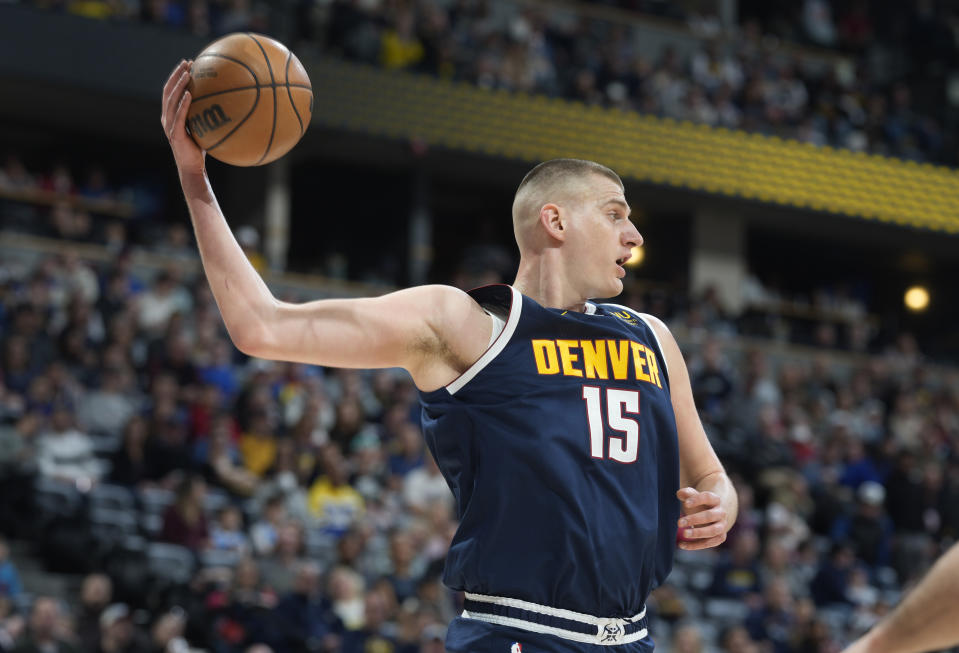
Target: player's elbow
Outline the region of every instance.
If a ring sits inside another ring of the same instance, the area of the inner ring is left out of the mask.
[[[272,349],[269,330],[263,324],[255,320],[249,320],[242,323],[228,326],[229,335],[235,347],[247,356],[262,358],[270,358]]]

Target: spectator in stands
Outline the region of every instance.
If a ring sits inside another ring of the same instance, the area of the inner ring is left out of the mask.
[[[278,594],[284,594],[292,590],[297,566],[303,558],[305,542],[305,536],[303,526],[295,521],[289,520],[280,526],[277,535],[277,542],[271,555],[263,558],[259,565],[262,577],[265,584]]]
[[[133,624],[129,608],[125,604],[117,603],[106,608],[100,616],[100,634],[98,646],[89,650],[95,653],[139,653],[145,650],[148,645],[148,641],[144,634]]]
[[[0,535],[0,594],[4,595],[15,601],[19,599],[23,591],[19,575],[15,566],[10,558],[10,553],[8,545],[4,538]]]
[[[111,456],[111,463],[110,482],[117,484],[132,487],[138,485],[147,478],[149,467],[146,457],[147,452],[146,445],[148,434],[148,428],[146,420],[141,415],[134,415],[127,421],[123,427],[120,446]]]
[[[370,650],[396,650],[396,641],[394,635],[388,627],[389,615],[389,601],[379,589],[372,589],[366,592],[363,604],[363,619],[361,628],[346,631],[343,636],[342,653],[359,653]]]
[[[387,577],[398,601],[402,602],[415,595],[417,586],[425,570],[423,557],[417,555],[412,535],[410,532],[400,530],[393,533],[390,537],[390,558],[391,570]]]
[[[163,270],[156,277],[151,288],[138,296],[137,302],[138,310],[138,326],[148,335],[158,336],[165,331],[172,316],[177,313],[184,313],[190,310],[192,303],[190,296],[177,282],[173,274],[168,270]]]
[[[425,458],[424,453],[425,447],[420,429],[412,423],[405,422],[396,429],[396,438],[393,444],[396,452],[389,457],[389,470],[393,476],[405,477],[412,471],[423,466]]]
[[[673,631],[671,650],[675,653],[703,653],[703,641],[702,634],[697,626],[692,623],[681,623]]]
[[[231,504],[227,504],[220,508],[212,525],[210,537],[210,548],[220,550],[232,552],[242,556],[249,554],[251,549],[250,543],[243,529],[243,514],[237,506]]]
[[[240,646],[256,642],[266,642],[279,649],[283,643],[283,628],[274,610],[278,601],[276,593],[263,582],[257,562],[251,558],[244,558],[236,565],[233,581],[228,594],[226,603],[218,612],[218,616],[211,620],[220,650],[226,651],[239,650]]]
[[[758,550],[758,538],[756,532],[747,531],[739,534],[733,543],[731,550],[723,552],[722,558],[714,569],[713,579],[709,592],[711,596],[726,598],[742,598],[749,594],[756,593],[762,589],[759,566],[756,557]]]
[[[323,650],[334,650],[338,648],[339,638],[343,631],[343,625],[333,612],[329,600],[325,598],[321,589],[321,575],[319,566],[314,562],[302,559],[296,566],[292,590],[281,597],[276,610],[287,624],[292,647],[298,649],[312,647]]]
[[[139,411],[141,405],[132,370],[124,367],[112,367],[102,371],[100,388],[87,394],[77,414],[77,420],[88,432],[118,436],[126,423]]]
[[[762,646],[771,645],[772,650],[776,653],[789,653],[792,649],[792,643],[790,639],[795,621],[794,610],[794,600],[785,578],[774,578],[769,584],[764,587],[762,607],[753,609],[747,617],[744,624],[752,639]]]
[[[17,640],[19,640],[23,632],[25,626],[24,619],[14,611],[14,604],[9,596],[0,592],[0,653],[11,653],[15,648]]]
[[[112,600],[113,594],[113,586],[110,577],[102,573],[92,573],[83,578],[80,593],[80,603],[76,624],[78,644],[83,651],[95,651],[100,641],[101,631],[101,616]]]
[[[194,458],[204,476],[209,482],[219,486],[238,496],[250,496],[257,487],[257,478],[243,464],[239,451],[232,440],[233,418],[226,414],[220,414],[212,419],[210,436],[206,439],[198,441],[194,446]]]
[[[424,515],[428,512],[430,505],[437,501],[452,506],[453,498],[449,491],[448,487],[431,454],[426,454],[424,466],[410,472],[403,481],[402,494],[405,505],[413,514]]]
[[[274,435],[275,427],[270,421],[268,413],[262,410],[258,410],[250,414],[248,426],[240,437],[239,448],[244,465],[248,471],[257,477],[262,477],[275,462],[277,453],[277,443]]]
[[[882,485],[873,481],[868,481],[860,485],[857,491],[857,506],[854,514],[840,517],[833,526],[831,534],[833,541],[850,541],[855,548],[857,557],[874,569],[889,563],[892,532],[892,525],[883,508],[886,492]]]
[[[348,567],[338,566],[329,573],[327,592],[332,603],[332,609],[335,615],[340,619],[346,630],[356,630],[362,627],[364,623],[364,597],[365,585],[362,577],[357,573]]]
[[[725,629],[720,636],[720,644],[721,650],[725,653],[759,653],[760,649],[752,639],[746,628],[740,625],[733,625]]]
[[[270,555],[276,547],[280,526],[288,519],[283,495],[279,493],[274,493],[267,498],[261,509],[256,512],[261,516],[250,528],[250,538],[254,553],[259,556]]]
[[[810,585],[811,594],[817,606],[840,604],[849,604],[848,585],[851,572],[855,565],[855,557],[853,547],[847,543],[834,543],[828,557],[824,559]]]
[[[330,444],[322,448],[321,455],[321,466],[323,473],[310,488],[308,500],[311,515],[323,531],[336,537],[341,536],[364,513],[364,500],[358,492],[348,484],[347,464],[337,446]]]
[[[14,650],[14,653],[76,653],[75,647],[68,642],[64,636],[61,622],[63,618],[61,606],[57,599],[47,596],[36,596],[33,602],[26,633]]]
[[[177,607],[159,616],[154,623],[151,632],[151,646],[149,650],[153,653],[180,653],[190,648],[183,637],[186,629],[186,618],[183,610]]]
[[[36,412],[24,412],[13,424],[0,424],[0,479],[7,474],[12,474],[28,467],[34,458],[35,439],[43,424],[43,420],[40,414]]]
[[[207,489],[206,483],[202,477],[188,474],[177,487],[175,501],[164,512],[160,540],[183,546],[197,552],[207,548],[209,541],[209,531],[204,510],[204,506]]]
[[[68,406],[59,404],[54,407],[51,417],[49,427],[38,436],[37,461],[40,473],[45,477],[88,487],[99,480],[105,471],[102,462],[96,457],[92,441],[88,435],[75,427],[73,412]]]

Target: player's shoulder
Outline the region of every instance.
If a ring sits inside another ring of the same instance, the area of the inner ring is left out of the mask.
[[[659,318],[651,314],[640,312],[628,306],[609,302],[604,302],[600,305],[608,309],[624,311],[638,318],[644,322],[659,336],[668,336],[672,339],[672,335],[667,325]]]

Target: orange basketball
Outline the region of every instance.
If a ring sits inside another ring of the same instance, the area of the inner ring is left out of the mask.
[[[249,33],[234,33],[218,39],[205,48],[194,60],[189,88],[192,99],[186,120],[188,130],[200,147],[219,160],[236,166],[255,166],[272,162],[287,153],[303,136],[311,120],[313,104],[312,86],[302,63],[281,43],[264,35]]]

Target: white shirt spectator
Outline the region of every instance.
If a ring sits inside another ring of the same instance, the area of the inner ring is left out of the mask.
[[[178,312],[185,313],[190,310],[192,302],[188,293],[181,287],[177,285],[169,275],[161,273],[153,287],[138,298],[138,322],[140,327],[147,332],[155,335],[162,332],[173,315]]]
[[[446,481],[439,471],[431,456],[427,456],[426,464],[408,473],[404,480],[403,491],[404,500],[409,507],[418,512],[423,513],[436,501],[443,501],[452,502],[452,495]]]
[[[102,462],[96,458],[91,437],[72,426],[72,416],[69,411],[62,407],[55,410],[52,419],[51,429],[39,437],[37,459],[40,473],[47,477],[75,482],[80,481],[97,481],[102,477],[104,470]]]

